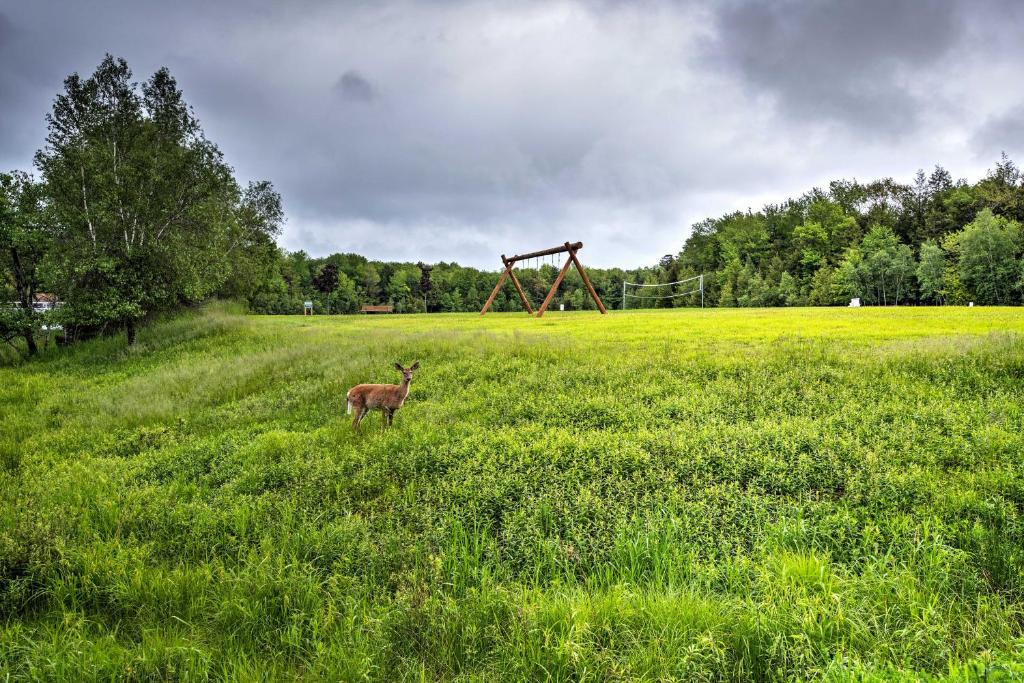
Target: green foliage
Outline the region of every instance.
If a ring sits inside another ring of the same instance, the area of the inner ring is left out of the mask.
[[[353,313],[358,311],[359,306],[355,283],[344,273],[338,273],[338,284],[330,296],[328,310],[340,313]]]
[[[38,316],[33,316],[28,309],[6,305],[0,305],[0,343],[6,344],[14,354],[19,355],[22,350],[16,341],[21,340],[33,339],[38,329]]]
[[[845,254],[832,276],[832,282],[836,293],[845,298],[864,298],[869,286],[866,280],[868,267],[864,259],[861,249],[857,247],[851,247]]]
[[[809,304],[813,306],[830,306],[840,302],[840,298],[837,295],[834,285],[834,273],[833,269],[826,265],[818,269],[811,280],[811,285],[809,299]]]
[[[269,275],[266,265],[277,252],[272,243],[282,217],[279,198],[267,182],[251,184],[243,196],[218,148],[206,138],[168,70],[160,68],[140,89],[125,61],[107,56],[89,79],[69,75],[48,119],[49,134],[35,161],[43,175],[56,233],[51,254],[54,289],[66,303],[61,315],[70,332],[125,326],[132,342],[136,321],[154,313],[203,300],[223,287],[240,293],[258,289],[256,283]]]
[[[941,301],[944,289],[944,276],[946,269],[946,258],[945,253],[939,245],[932,241],[928,241],[921,245],[919,264],[917,270],[917,276],[922,300],[936,304]]]
[[[1002,237],[973,238],[967,261],[961,266],[957,234],[988,210],[995,221],[1021,221],[1024,217],[1024,177],[1005,154],[988,175],[973,185],[953,179],[949,172],[939,166],[928,176],[920,170],[911,186],[884,179],[865,184],[854,181],[833,181],[826,192],[815,188],[801,197],[765,207],[759,212],[735,213],[698,222],[674,262],[682,270],[705,274],[708,306],[762,305],[831,305],[843,297],[859,297],[867,304],[947,303],[958,304],[974,299],[982,303],[1020,304],[1018,281],[1021,265],[1019,240],[1009,239],[1013,230],[1003,230]],[[928,258],[923,267],[914,259],[915,252]],[[782,272],[788,275],[785,295],[781,294]],[[827,271],[835,274],[830,288],[825,281]],[[937,250],[940,243],[946,247],[943,259]],[[985,270],[982,263],[999,264]],[[793,283],[800,294],[792,296]]]
[[[944,243],[946,250],[958,257],[958,279],[970,297],[982,304],[1004,305],[1021,302],[1018,292],[1019,264],[1017,256],[1022,248],[1020,223],[993,214],[991,210],[983,209],[976,218],[961,231],[950,236]]]
[[[794,238],[801,251],[801,264],[810,272],[814,272],[824,266],[833,264],[837,255],[857,238],[859,230],[856,219],[846,213],[839,204],[824,197],[818,197],[809,203],[806,210],[806,222],[794,230]]]
[[[951,265],[946,268],[943,279],[943,294],[946,301],[951,304],[958,305],[966,305],[970,300],[970,294],[961,281],[959,270],[955,265]],[[950,244],[947,240],[946,244]]]
[[[980,205],[1003,217],[1019,223],[1024,220],[1024,194],[1021,190],[1024,185],[1024,177],[1011,159],[1003,152],[994,169],[974,188],[974,192]]]
[[[798,290],[795,278],[787,272],[782,272],[778,287],[778,294],[780,301],[780,305],[787,306],[799,306],[803,303]]]
[[[281,275],[281,254],[275,242],[285,219],[280,196],[269,181],[249,182],[235,211],[235,220],[228,224],[230,242],[225,253],[229,271],[225,281],[218,290],[219,296],[235,299],[247,299],[280,293],[284,281]],[[295,310],[290,307],[284,307],[289,313]]]
[[[760,258],[765,254],[769,242],[769,238],[765,218],[757,214],[737,212],[721,219],[717,226],[718,236],[721,246],[723,258],[741,261]]]
[[[309,318],[242,317],[216,306],[144,328],[134,349],[100,338],[0,372],[0,679],[172,680],[973,680],[1021,671],[1024,517],[1019,455],[1024,447],[1024,318],[1017,309],[710,310],[551,314],[539,322],[518,315]],[[397,381],[393,361],[423,364],[391,431],[378,432],[376,414],[354,435],[344,412],[344,391],[355,383]]]
[[[913,280],[916,276],[916,264],[909,247],[898,239],[890,227],[876,225],[871,227],[861,243],[865,256],[866,274],[870,288],[874,294],[874,302],[887,305],[891,302],[896,305],[900,304],[901,294],[906,299],[907,291],[911,289]]]
[[[43,188],[27,174],[16,171],[12,173],[0,173],[0,307],[7,310],[0,311],[0,339],[9,344],[16,337],[23,338],[28,355],[36,354],[37,348],[35,338],[42,323],[40,316],[36,315],[32,305],[43,281],[44,259],[52,244],[53,232],[50,213],[43,200]],[[17,310],[8,309],[12,302],[17,306]]]
[[[414,296],[414,288],[418,288],[421,277],[421,273],[417,267],[401,267],[394,270],[387,284],[386,295],[397,312],[411,312],[422,311],[422,305],[418,306]]]
[[[908,246],[901,243],[891,229],[885,226],[875,225],[866,234],[859,246],[848,249],[833,276],[834,291],[841,296],[862,298],[864,304],[889,305],[899,305],[902,296],[906,300],[907,290],[916,275],[916,265]]]
[[[390,304],[399,313],[438,312],[479,312],[496,283],[500,274],[449,263],[427,264],[371,261],[354,254],[333,254],[324,258],[312,258],[303,252],[280,253],[272,290],[261,289],[246,297],[251,311],[258,313],[294,313],[301,310],[303,300],[314,300],[317,313],[351,313],[368,304]],[[587,268],[587,274],[605,305],[610,308],[621,308],[622,281],[664,283],[674,278],[689,277],[692,273],[681,273],[674,262],[667,267],[643,268],[632,270]],[[592,310],[596,307],[581,277],[573,269],[566,276],[550,305],[556,310],[563,304],[567,310]],[[520,267],[515,272],[535,308],[543,301],[559,270],[548,263],[535,268]],[[629,300],[631,308],[650,307],[700,306],[700,296],[671,299]],[[494,311],[524,311],[523,307],[509,282],[491,305]],[[316,284],[317,276],[329,265],[337,268],[340,289],[326,297]],[[657,297],[674,292],[671,288],[653,290]],[[762,294],[767,300],[771,295],[770,291]]]

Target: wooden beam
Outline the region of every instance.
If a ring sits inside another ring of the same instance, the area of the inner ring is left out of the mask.
[[[518,261],[560,253],[568,253],[569,257],[563,265],[542,304],[535,315],[541,318],[548,308],[571,265],[575,266],[595,303],[602,314],[608,313],[575,252],[583,246],[582,242],[571,243],[566,242],[561,246],[511,257],[501,256],[505,268],[480,313],[482,315],[486,314],[504,283],[506,279],[510,277],[521,301],[529,314],[535,313],[518,278],[514,272],[514,264]]]
[[[506,261],[506,268],[520,298],[527,310],[528,314],[532,315],[534,310],[525,293],[512,267],[512,261]]]
[[[542,317],[558,289],[568,269],[573,262],[571,259],[567,259],[557,276],[542,305],[537,313],[537,317]],[[566,251],[570,247],[569,242],[565,243]]]
[[[566,244],[548,249],[521,255],[515,255],[503,260],[509,263],[514,263],[520,260],[525,260],[568,251],[581,249],[583,245],[582,241],[571,244],[567,243]]]
[[[508,277],[510,270],[507,265],[506,268],[502,273],[494,289],[487,300],[480,313],[480,315],[484,315],[488,310],[507,277]]]
[[[569,249],[570,259],[575,265],[598,308],[603,315],[608,313],[580,262],[575,253],[575,249]]]

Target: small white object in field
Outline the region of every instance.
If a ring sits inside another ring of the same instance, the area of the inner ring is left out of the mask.
[[[562,311],[566,310],[565,309],[565,305],[564,304],[560,304],[559,306],[559,310]]]
[[[848,306],[851,307],[861,307],[861,303],[860,298],[852,298]]]
[[[969,307],[974,307],[974,302],[972,301],[970,302],[969,303]]]

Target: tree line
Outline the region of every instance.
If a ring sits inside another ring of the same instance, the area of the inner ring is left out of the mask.
[[[0,174],[0,340],[34,353],[43,325],[60,326],[64,340],[123,330],[132,344],[139,323],[157,314],[215,297],[243,300],[257,313],[296,314],[307,300],[321,313],[354,313],[364,305],[390,304],[398,312],[461,312],[481,309],[499,274],[444,262],[434,264],[374,261],[348,252],[315,259],[302,251],[286,252],[275,243],[285,217],[280,197],[268,180],[241,186],[217,146],[207,138],[168,69],[160,69],[142,84],[135,82],[126,61],[107,55],[91,77],[68,76],[47,117],[48,134],[34,161],[38,177],[21,170]],[[704,274],[704,306],[790,306],[842,304],[854,297],[869,305],[940,304],[1020,304],[1024,293],[1024,177],[1005,153],[985,177],[972,184],[937,166],[929,175],[920,170],[912,183],[840,181],[757,211],[738,211],[695,224],[681,251],[643,269],[588,268],[588,275],[608,308],[621,308],[623,281],[660,285],[632,292],[629,307],[701,306],[700,294],[685,295],[694,285],[661,285]],[[516,270],[528,296],[539,305],[562,264],[555,262]],[[579,275],[571,268],[552,304],[574,310],[594,308]],[[493,311],[521,311],[523,306],[510,286],[496,296]],[[32,307],[40,292],[55,293],[64,305],[41,316]]]
[[[480,310],[495,286],[500,273],[444,262],[434,264],[375,261],[357,254],[342,253],[314,259],[303,251],[287,252],[282,251],[271,279],[248,300],[250,310],[257,313],[290,314],[301,312],[304,300],[313,302],[314,312],[336,314],[358,312],[363,305],[391,305],[398,313],[447,312],[474,312]],[[662,275],[659,267],[628,270],[591,268],[585,266],[587,274],[607,307],[620,306],[623,281],[650,280]],[[516,268],[516,274],[533,305],[537,308],[547,294],[562,264],[557,257],[531,267]],[[556,310],[562,304],[568,311],[597,309],[577,271],[570,268],[551,304]],[[494,311],[524,311],[523,307],[511,283],[507,282],[491,304]]]
[[[1024,295],[1024,234],[1024,178],[1014,163],[1004,155],[991,171],[975,184],[954,180],[947,170],[937,166],[929,176],[920,170],[910,185],[887,179],[871,182],[835,181],[825,190],[814,188],[800,197],[754,211],[736,212],[697,223],[678,255],[669,254],[650,267],[629,270],[588,268],[588,274],[607,307],[621,308],[623,281],[647,284],[674,282],[704,274],[704,306],[813,306],[842,304],[858,297],[864,305],[965,304],[1017,305]],[[499,274],[449,263],[432,264],[372,261],[355,254],[338,254],[315,259],[301,252],[280,253],[272,279],[249,300],[253,311],[267,313],[296,313],[304,300],[313,301],[316,312],[350,313],[367,304],[391,304],[399,312],[451,312],[480,310]],[[681,285],[630,289],[629,308],[699,306],[703,302],[692,281]],[[516,270],[533,303],[541,302],[559,270],[554,264]],[[573,310],[594,308],[580,277],[571,268],[553,303]],[[522,305],[509,285],[495,299],[494,311],[522,311]]]
[[[929,176],[920,170],[910,185],[885,179],[864,184],[856,181],[833,181],[827,190],[813,189],[800,197],[752,211],[732,213],[696,224],[680,253],[662,260],[667,280],[704,272],[706,304],[721,306],[790,306],[842,304],[856,297],[872,305],[959,304],[1020,305],[1024,291],[1024,238],[1020,229],[1024,216],[1024,180],[1018,167],[1004,154],[994,168],[978,182],[954,181],[949,171],[937,166]]]

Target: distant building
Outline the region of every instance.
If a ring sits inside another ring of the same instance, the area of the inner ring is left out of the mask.
[[[43,313],[63,305],[64,302],[60,301],[57,295],[50,293],[37,293],[33,295],[32,309],[34,313]],[[63,329],[59,324],[51,324],[49,325],[43,325],[41,329],[44,331]],[[11,301],[8,306],[13,309],[17,309],[21,308],[21,302],[17,301]]]
[[[32,308],[34,312],[43,312],[48,311],[62,304],[57,295],[49,293],[36,293],[33,298]],[[21,301],[12,301],[8,304],[13,308],[21,308]]]
[[[57,295],[50,293],[36,293],[33,298],[33,303],[32,307],[35,312],[43,312],[48,311],[61,304]]]

